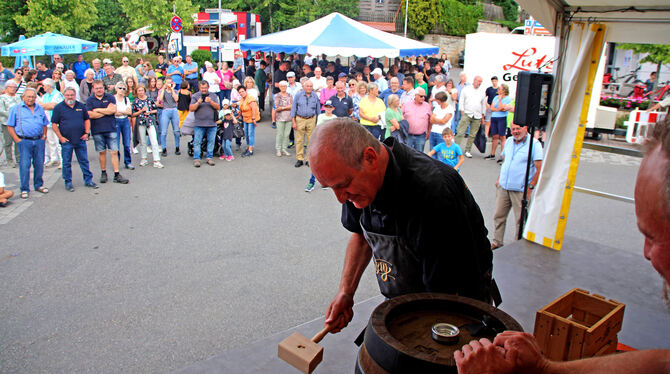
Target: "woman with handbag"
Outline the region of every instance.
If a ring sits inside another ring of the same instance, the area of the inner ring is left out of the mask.
[[[124,82],[117,82],[115,86],[115,97],[117,109],[115,115],[117,138],[117,147],[119,151],[117,154],[120,161],[121,155],[120,148],[121,140],[123,140],[123,155],[125,168],[128,169],[133,170],[135,166],[132,165],[130,141],[132,130],[129,118],[132,114],[132,101],[126,96],[127,86]]]
[[[233,84],[234,76],[232,70],[230,70],[228,62],[224,61],[221,66],[220,70],[217,71],[217,75],[219,76],[220,80],[219,86],[220,92],[219,99],[220,97],[220,102],[223,102],[223,99],[231,99],[231,91],[233,88]]]
[[[401,110],[399,106],[399,97],[394,94],[390,94],[387,99],[388,109],[387,107],[385,116],[386,126],[386,131],[385,138],[392,136],[397,139],[400,139],[400,121],[404,120]]]
[[[152,98],[148,97],[146,93],[146,87],[143,85],[139,85],[136,90],[137,97],[133,103],[133,116],[136,117],[136,124],[140,138],[140,144],[145,144],[148,133],[152,149],[153,161],[154,168],[164,168],[160,161],[160,154],[156,130],[157,121],[156,117],[157,109],[155,103]],[[148,164],[146,147],[140,147],[141,155],[141,159],[140,166],[145,166]]]

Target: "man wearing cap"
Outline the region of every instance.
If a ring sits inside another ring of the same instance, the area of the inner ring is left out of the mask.
[[[390,79],[389,86],[390,87],[380,93],[379,98],[383,100],[385,105],[387,105],[387,100],[388,96],[394,94],[401,98],[405,91],[404,90],[400,88],[400,82],[398,78],[394,77]]]
[[[184,68],[180,65],[178,57],[174,57],[172,60],[173,64],[168,67],[166,76],[172,78],[172,80],[175,85],[174,89],[178,91],[180,88],[182,80],[182,76],[184,75]]]
[[[415,90],[414,100],[406,102],[402,108],[403,117],[409,122],[409,135],[407,141],[408,146],[422,153],[424,152],[425,143],[429,136],[430,126],[430,118],[432,114],[431,106],[426,101],[426,93],[422,87],[417,87]]]
[[[313,90],[313,83],[311,79],[304,82],[304,90],[299,92],[295,97],[293,101],[291,111],[292,127],[295,131],[296,157],[297,159],[295,167],[299,167],[306,163],[308,165],[308,159],[304,155],[305,150],[304,147],[308,145],[313,131],[316,125],[317,116],[321,111],[321,107],[319,98]]]
[[[198,64],[192,60],[191,55],[187,55],[185,62],[182,67],[184,71],[185,78],[189,85],[191,92],[195,92],[196,87],[198,87]],[[175,88],[177,91],[178,89],[176,86]]]
[[[123,55],[122,60],[122,65],[115,70],[115,74],[119,74],[124,82],[129,78],[133,78],[138,83],[138,77],[135,68],[129,65],[129,58]]]
[[[327,79],[323,76],[322,75],[322,70],[319,66],[314,69],[314,76],[308,79],[312,82],[314,93],[315,91],[316,95],[320,97],[320,93],[323,88],[327,87]]]
[[[301,83],[296,81],[296,76],[295,72],[289,71],[286,76],[288,83],[287,92],[295,99],[296,94],[302,90],[302,86]]]
[[[347,79],[348,77],[346,73],[342,72],[341,71],[338,75],[337,81],[343,82],[345,85],[346,87]]]
[[[353,112],[353,100],[346,94],[345,89],[345,83],[338,81],[335,85],[336,90],[336,94],[332,96],[328,100],[334,108],[333,114],[338,117],[350,117]]]
[[[381,68],[376,68],[372,71],[372,75],[374,79],[374,83],[376,83],[379,88],[379,92],[384,92],[389,86],[387,80],[384,78],[383,73]]]
[[[114,95],[116,92],[116,84],[123,81],[123,80],[120,74],[115,74],[114,66],[106,64],[104,69],[105,71],[105,75],[101,80],[105,88],[107,93]]]

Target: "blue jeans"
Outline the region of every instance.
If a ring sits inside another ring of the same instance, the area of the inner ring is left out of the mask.
[[[231,90],[221,90],[217,93],[218,95],[220,104],[221,103],[222,103],[224,99],[226,99],[230,100],[231,92]]]
[[[233,156],[233,153],[230,147],[231,141],[231,139],[224,139],[223,142],[222,147],[223,145],[223,150],[224,156]]]
[[[128,118],[116,118],[117,136],[117,147],[120,151],[121,136],[123,139],[123,144],[124,164],[129,166],[132,162],[131,155],[131,128],[130,123]],[[121,156],[121,152],[118,153],[119,161]],[[80,157],[77,155],[78,161]]]
[[[31,163],[32,163],[34,176],[33,177],[33,182],[35,190],[43,186],[43,173],[45,153],[45,140],[40,139],[36,140],[22,139],[17,145],[19,149],[19,163],[20,185],[20,190],[23,192],[29,192],[30,172]]]
[[[426,142],[425,133],[423,134],[417,135],[409,134],[407,141],[407,145],[412,148],[422,153],[424,152],[425,142]]]
[[[376,139],[381,140],[382,134],[383,133],[380,125],[372,126],[366,126],[368,125],[364,126]]]
[[[206,132],[207,140],[207,153],[206,158],[209,159],[213,157],[213,153],[217,128],[216,126],[210,127],[204,127],[194,126],[194,139],[193,143],[194,149],[194,160],[200,160],[201,156],[201,151],[202,139]]]
[[[166,149],[166,140],[168,128],[168,124],[171,123],[175,140],[175,146],[179,148],[180,138],[179,121],[178,110],[175,108],[171,108],[167,109],[163,109],[160,117],[159,118],[159,126],[160,132],[159,139],[159,143],[162,147],[162,149]]]
[[[430,150],[431,150],[436,146],[444,142],[443,138],[442,138],[441,134],[430,132],[429,137],[429,142]],[[438,158],[437,153],[436,153],[431,157],[437,160]]]
[[[92,174],[89,167],[89,162],[87,156],[87,146],[85,141],[81,141],[77,144],[73,144],[69,142],[61,143],[62,155],[62,175],[65,185],[72,185],[72,158],[73,150],[76,157],[82,172],[85,184],[89,184],[92,183]],[[124,144],[125,150],[129,150],[129,143],[127,147]],[[124,143],[127,138],[124,136]]]
[[[244,127],[245,135],[247,143],[248,146],[253,147],[255,144],[255,130],[256,126],[252,123],[250,123],[244,122]]]
[[[452,131],[454,132],[454,136],[458,135],[457,134],[457,128],[461,118],[461,114],[460,110],[456,110],[454,116],[454,118],[451,125]]]

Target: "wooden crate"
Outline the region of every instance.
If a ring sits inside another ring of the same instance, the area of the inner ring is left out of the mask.
[[[613,300],[606,300],[603,296],[591,294],[587,291],[575,288],[560,297],[539,310],[536,315],[534,334],[544,355],[551,360],[564,361],[603,355],[614,353],[618,344],[617,333],[621,330],[625,305]]]

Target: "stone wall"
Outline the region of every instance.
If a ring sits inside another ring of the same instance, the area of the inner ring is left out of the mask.
[[[485,20],[479,20],[478,25],[477,32],[500,33],[508,33],[511,31],[506,27],[497,22]]]
[[[465,37],[452,36],[446,35],[431,34],[427,34],[422,41],[429,44],[434,45],[439,47],[439,54],[446,53],[451,62],[452,66],[457,66],[458,59],[458,55],[465,47]]]

